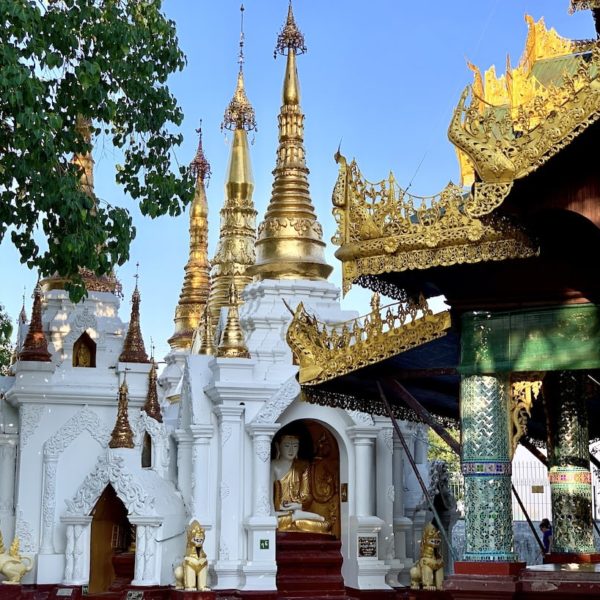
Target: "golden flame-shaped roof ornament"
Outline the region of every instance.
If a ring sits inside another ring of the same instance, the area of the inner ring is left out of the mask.
[[[275,54],[287,55],[287,60],[279,119],[279,143],[271,199],[264,220],[259,227],[256,245],[256,265],[249,270],[257,279],[294,279],[325,280],[333,270],[326,262],[324,256],[325,244],[322,239],[322,228],[318,221],[311,201],[303,140],[303,127],[304,117],[300,105],[300,89],[296,64],[296,55],[306,52],[304,37],[296,25],[290,0],[286,23],[278,36]]]
[[[32,310],[32,315],[28,331],[18,358],[22,361],[51,362],[51,358],[46,337],[43,330],[42,321],[42,290],[39,281],[34,289],[34,298]]]
[[[233,136],[225,185],[225,200],[220,213],[220,232],[216,253],[212,261],[211,286],[208,303],[213,330],[219,322],[221,308],[228,306],[230,284],[234,282],[239,294],[252,279],[246,270],[255,263],[256,213],[252,198],[254,187],[247,132],[256,129],[254,111],[247,99],[244,88],[243,71],[244,54],[243,4],[241,8],[242,20],[239,59],[240,70],[235,95],[225,112],[222,127],[233,132]]]
[[[158,399],[157,384],[157,375],[156,364],[154,360],[152,360],[148,378],[148,389],[145,403],[142,408],[148,416],[154,419],[158,422],[162,423],[163,419],[160,406]]]
[[[244,335],[239,322],[239,316],[238,307],[240,303],[236,287],[234,282],[232,282],[230,288],[229,307],[226,324],[222,334],[217,353],[217,357],[230,358],[250,358],[250,354],[246,345]]]
[[[185,273],[183,284],[175,314],[175,332],[168,341],[172,349],[190,350],[194,331],[198,326],[200,315],[207,302],[210,288],[210,263],[208,257],[208,205],[205,185],[209,180],[211,172],[209,163],[204,154],[202,143],[202,132],[201,127],[197,131],[199,135],[198,149],[190,166],[192,174],[196,177],[195,195],[190,208],[190,218],[189,233],[190,237],[188,262],[184,268]]]
[[[136,272],[136,283],[134,291],[132,295],[132,306],[130,320],[122,352],[119,357],[119,362],[144,363],[150,363],[147,355],[141,331],[139,307],[141,299],[138,287],[138,280],[139,276]]]
[[[118,408],[116,421],[109,443],[109,448],[134,448],[133,436],[133,432],[130,425],[128,415],[128,387],[125,379],[119,388],[118,403]]]

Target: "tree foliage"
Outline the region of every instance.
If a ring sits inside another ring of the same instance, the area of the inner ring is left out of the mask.
[[[124,157],[115,172],[116,181],[137,202],[144,216],[177,215],[192,197],[193,181],[183,166],[175,175],[171,169],[171,150],[182,142],[182,135],[173,132],[173,125],[181,124],[183,115],[165,82],[170,74],[183,68],[186,59],[179,48],[174,24],[162,14],[160,0],[0,0],[0,26],[3,32],[0,47],[0,244],[8,232],[24,263],[46,275],[57,273],[81,283],[77,269],[83,266],[101,275],[126,262],[135,232],[129,211],[86,196],[79,183],[84,171],[73,162],[73,156],[91,151],[91,143],[77,126],[78,118],[91,123],[92,142],[102,136]],[[73,300],[82,296],[83,288],[70,288]],[[46,241],[38,246],[33,236],[39,230]]]
[[[453,451],[443,439],[435,433],[433,429],[429,428],[428,431],[428,439],[429,443],[428,456],[428,461],[439,460],[444,460],[447,464],[449,473],[460,473],[460,459],[457,454]],[[453,438],[460,441],[460,431],[456,428],[449,428],[448,431]]]
[[[0,304],[0,375],[6,375],[9,367],[13,348],[10,341],[13,328],[11,319],[6,312],[3,305]]]

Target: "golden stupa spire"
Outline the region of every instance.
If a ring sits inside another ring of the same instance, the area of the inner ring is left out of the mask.
[[[71,162],[81,170],[80,179],[79,177],[81,190],[85,192],[93,201],[92,211],[94,211],[96,200],[94,186],[94,162],[91,150],[81,153],[75,153]],[[91,120],[80,115],[76,117],[75,129],[85,144],[92,145],[91,126]]]
[[[134,448],[133,436],[133,432],[130,425],[128,415],[128,389],[125,379],[119,388],[118,407],[116,422],[109,443],[109,448]]]
[[[51,362],[51,355],[48,349],[47,340],[44,333],[42,323],[42,291],[39,281],[35,288],[31,319],[28,331],[18,358],[23,361]]]
[[[130,320],[122,352],[119,357],[119,362],[146,363],[150,362],[147,355],[141,331],[139,307],[141,298],[138,288],[138,273],[135,274],[136,282],[134,291],[132,295],[132,306]]]
[[[221,308],[228,305],[229,289],[233,280],[239,293],[253,279],[246,271],[255,262],[256,220],[257,213],[252,200],[254,186],[247,133],[252,130],[257,130],[254,111],[246,95],[243,75],[244,49],[243,16],[244,9],[241,5],[242,25],[240,37],[239,70],[235,93],[225,112],[221,128],[233,131],[233,136],[225,186],[225,201],[220,213],[220,233],[216,253],[212,261],[211,284],[208,305],[213,326],[217,327]]]
[[[215,356],[216,354],[216,349],[214,341],[214,330],[211,318],[208,308],[203,313],[200,322],[196,331],[194,343],[192,347],[192,354],[210,355]]]
[[[160,406],[158,399],[157,386],[157,377],[156,364],[152,358],[148,381],[148,389],[145,403],[142,408],[148,416],[162,423],[163,419]]]
[[[217,353],[217,357],[232,358],[250,358],[250,354],[246,345],[244,334],[240,325],[238,307],[240,303],[235,283],[232,281],[229,292],[229,307],[226,324],[222,334]]]
[[[310,197],[308,178],[309,171],[306,166],[303,139],[303,125],[304,117],[300,105],[300,89],[296,64],[296,55],[306,52],[303,36],[296,25],[290,0],[286,23],[278,37],[275,54],[287,55],[287,61],[279,120],[279,144],[271,199],[264,220],[259,226],[256,247],[257,256],[255,266],[249,271],[259,279],[299,279],[320,280],[327,279],[333,268],[326,263],[324,256],[325,244],[322,239],[322,228],[318,221]]]
[[[208,206],[205,187],[211,173],[209,164],[204,154],[202,144],[202,130],[198,128],[199,140],[197,152],[191,164],[191,170],[196,179],[195,195],[191,205],[189,233],[190,237],[189,256],[188,261],[184,269],[185,273],[183,284],[175,314],[175,332],[168,341],[172,348],[190,349],[194,330],[198,326],[200,315],[207,302],[210,288],[210,264],[208,258]]]

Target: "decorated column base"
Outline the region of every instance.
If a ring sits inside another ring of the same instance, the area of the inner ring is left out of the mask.
[[[243,590],[277,590],[276,583],[277,568],[275,552],[276,548],[276,536],[277,518],[272,516],[255,517],[250,518],[245,524],[248,535],[248,560],[243,568],[245,583]]]

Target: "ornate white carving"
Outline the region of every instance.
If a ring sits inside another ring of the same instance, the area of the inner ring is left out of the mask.
[[[395,499],[395,490],[394,485],[389,485],[387,489],[387,491],[386,495],[389,502],[393,503]]]
[[[103,423],[95,412],[86,406],[72,417],[49,438],[45,442],[43,447],[45,455],[60,455],[83,431],[87,431],[100,445],[103,448],[107,447],[111,434],[111,430]]]
[[[158,450],[157,456],[160,466],[164,469],[168,468],[169,462],[169,434],[164,423],[160,423],[153,418],[147,415],[146,411],[140,410],[138,418],[133,422],[134,442],[136,446],[142,445],[142,437],[146,432],[151,436],[153,448]]]
[[[355,424],[360,425],[374,425],[374,421],[371,415],[357,410],[349,410],[345,412],[347,412],[354,422]]]
[[[300,386],[294,375],[286,381],[276,393],[268,399],[253,420],[252,423],[275,423],[280,416],[300,394]]]
[[[264,486],[259,486],[257,493],[256,514],[260,516],[269,516],[271,512],[271,507],[267,490]]]
[[[382,432],[383,439],[385,443],[386,446],[391,454],[393,454],[393,448],[394,444],[393,435],[393,429],[389,428],[385,428]]]
[[[124,469],[123,458],[109,451],[99,457],[94,471],[87,476],[72,500],[66,500],[68,515],[88,515],[106,487],[110,482],[118,497],[124,502],[129,514],[148,515],[153,508],[154,498],[148,495],[139,483],[135,482],[133,476]]]
[[[38,427],[44,408],[40,405],[25,404],[20,406],[20,440],[21,448],[24,448],[27,444],[30,438]]]
[[[37,550],[33,530],[29,522],[24,519],[23,511],[18,509],[15,527],[15,537],[19,538],[21,551],[28,553],[32,553]]]
[[[271,453],[271,443],[267,440],[256,440],[254,443],[254,448],[256,454],[262,462],[266,462],[270,459]]]
[[[230,494],[230,488],[228,484],[224,481],[222,481],[220,485],[220,496],[221,500],[225,500]]]
[[[231,424],[227,423],[220,423],[220,434],[221,444],[223,448],[227,442],[230,438],[232,433],[232,428]]]
[[[44,460],[44,487],[42,501],[42,530],[41,553],[54,553],[53,530],[55,511],[56,483],[57,459],[49,460],[45,455]]]

